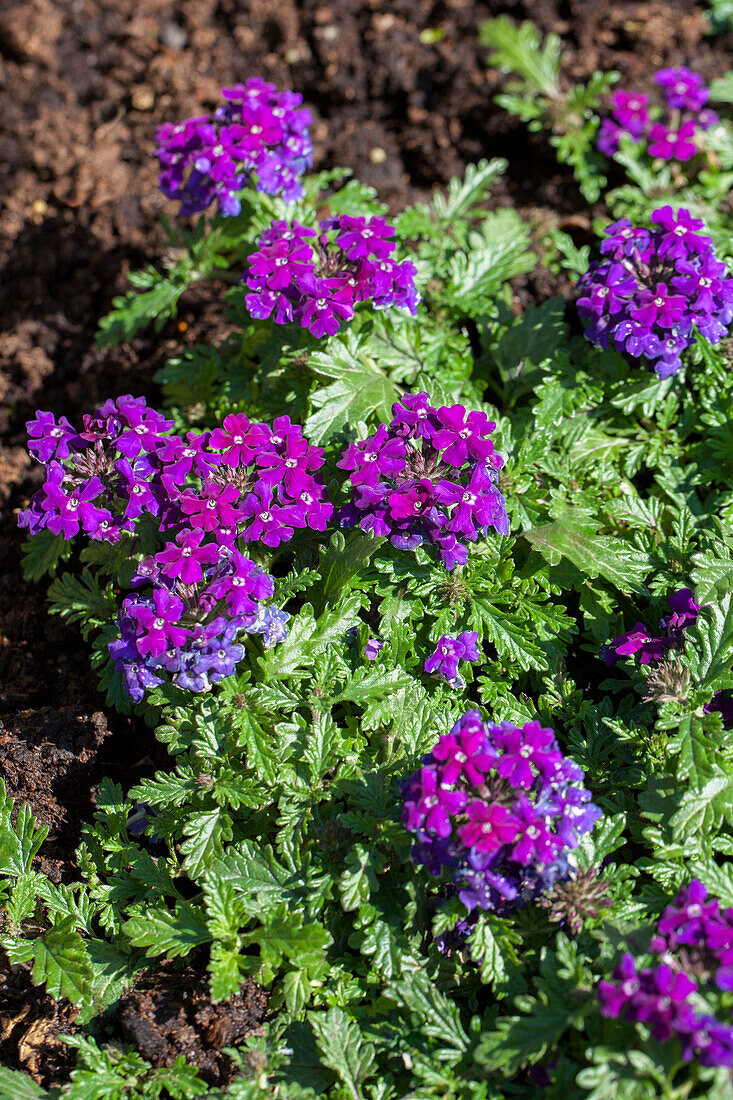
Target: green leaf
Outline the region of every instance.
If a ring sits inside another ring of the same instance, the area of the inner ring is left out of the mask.
[[[333,602],[352,577],[356,576],[362,567],[366,565],[378,547],[385,540],[357,530],[349,533],[348,538],[340,530],[332,535],[326,548],[322,550],[319,565],[319,571],[321,582],[313,596],[314,610],[318,616],[329,603]]]
[[[268,679],[283,679],[300,667],[311,667],[314,657],[336,641],[343,644],[347,629],[358,625],[358,612],[362,602],[358,595],[349,595],[340,606],[326,609],[316,620],[311,604],[305,604],[291,622],[287,638],[274,650],[269,651],[262,661]]]
[[[438,990],[424,971],[409,971],[399,979],[389,984],[386,991],[416,1017],[420,1028],[427,1037],[438,1040],[458,1052],[465,1052],[469,1045],[468,1038],[461,1024],[459,1011],[457,1005]]]
[[[433,206],[439,219],[447,223],[451,229],[458,220],[468,218],[476,206],[484,200],[495,179],[506,171],[509,163],[502,158],[494,158],[490,160],[482,159],[475,165],[467,164],[463,179],[450,179],[447,195],[438,192],[434,197]]]
[[[620,539],[596,534],[598,522],[578,510],[568,509],[562,517],[552,522],[524,531],[523,536],[540,550],[551,564],[556,564],[561,557],[566,557],[590,579],[602,577],[622,592],[641,594],[645,592],[643,581],[650,571],[651,563],[648,554],[631,546]]]
[[[538,260],[530,248],[530,231],[514,209],[501,209],[488,214],[478,230],[468,233],[468,251],[455,254],[449,264],[449,280],[441,297],[455,310],[459,310],[471,316],[478,316],[484,313],[491,299],[507,280],[532,269]]]
[[[330,341],[328,351],[311,353],[308,366],[320,376],[334,380],[332,384],[310,394],[311,412],[304,426],[304,432],[313,443],[322,444],[341,432],[345,427],[367,420],[374,412],[380,420],[390,420],[392,404],[399,398],[399,391],[368,350],[365,338],[350,332],[346,337]]]
[[[85,639],[100,625],[113,619],[117,611],[117,604],[110,585],[105,592],[89,568],[85,568],[79,578],[67,573],[53,581],[48,592],[51,614],[58,614],[63,618],[80,625],[82,634]]]
[[[181,852],[186,856],[185,865],[188,874],[194,879],[207,867],[213,857],[221,853],[221,844],[225,829],[225,820],[221,810],[217,808],[212,810],[195,813],[189,817],[184,828],[185,839],[181,844]]]
[[[698,616],[696,623],[687,631],[689,663],[700,688],[712,691],[717,687],[727,686],[720,682],[729,678],[733,661],[733,592],[729,589],[722,594],[719,590],[716,601],[705,606]]]
[[[12,821],[13,801],[7,794],[4,781],[0,779],[0,875],[9,875],[20,876],[31,872],[33,859],[40,849],[48,834],[47,827],[38,827],[29,805],[23,804],[17,814],[17,823],[14,829]]]
[[[358,1026],[341,1008],[331,1008],[325,1013],[310,1012],[308,1016],[324,1065],[333,1070],[355,1100],[363,1096],[359,1086],[371,1074],[375,1058],[374,1047],[364,1041]]]
[[[59,562],[68,559],[72,550],[72,541],[64,538],[63,534],[54,535],[49,530],[43,530],[25,540],[23,547],[22,567],[25,578],[30,581],[37,582],[47,575],[54,576]]]
[[[53,1096],[34,1082],[30,1077],[23,1073],[14,1071],[0,1066],[0,1100],[44,1100]]]
[[[532,87],[546,95],[553,96],[557,94],[560,69],[561,38],[554,34],[547,35],[542,46],[535,26],[529,20],[517,25],[505,14],[483,23],[479,31],[479,42],[493,50],[488,59],[490,65],[504,72],[516,73],[525,79]]]
[[[185,902],[179,902],[173,912],[165,908],[148,906],[140,915],[133,916],[125,922],[123,929],[131,944],[136,947],[144,948],[149,956],[165,955],[169,957],[185,956],[196,946],[210,942],[212,937],[203,914],[200,909]]]
[[[31,979],[35,985],[45,984],[48,993],[57,1000],[63,996],[77,1005],[93,999],[95,987],[95,973],[83,939],[74,926],[74,918],[68,917],[61,921],[44,935],[34,940],[34,963]]]

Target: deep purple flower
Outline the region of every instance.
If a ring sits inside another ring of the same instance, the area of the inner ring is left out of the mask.
[[[57,422],[53,413],[38,410],[34,419],[26,422],[26,430],[29,437],[28,451],[44,464],[54,459],[63,460],[69,457],[72,448],[83,445],[76,431],[65,416],[61,416]]]
[[[660,69],[655,75],[655,82],[663,88],[668,105],[674,109],[685,109],[696,112],[702,109],[708,100],[710,94],[708,89],[704,87],[704,82],[702,76],[684,67]]]
[[[183,604],[179,597],[160,587],[153,592],[150,605],[134,602],[128,604],[126,610],[136,629],[138,636],[136,640],[137,649],[141,655],[150,654],[153,658],[163,654],[169,645],[180,647],[188,634],[188,630],[179,626],[178,622],[183,612]]]
[[[176,535],[175,543],[168,543],[165,549],[155,555],[155,560],[161,567],[161,572],[168,577],[177,578],[184,584],[195,584],[202,580],[204,566],[214,564],[219,558],[218,548],[213,543],[201,545],[206,533],[200,530],[183,530]]]
[[[452,687],[459,690],[465,686],[464,682],[458,671],[458,665],[461,660],[476,662],[482,658],[477,648],[478,633],[471,631],[466,631],[454,638],[444,635],[439,639],[434,653],[424,661],[423,667],[425,672],[444,680]]]

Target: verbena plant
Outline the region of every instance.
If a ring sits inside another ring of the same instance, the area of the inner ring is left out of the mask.
[[[303,175],[309,153],[298,102],[257,81],[229,92],[222,114],[162,131],[159,142],[167,192],[202,212],[193,230],[172,228],[177,260],[163,274],[148,268],[100,326],[102,344],[166,322],[193,281],[221,277],[232,336],[175,357],[159,374],[164,413],[127,394],[73,423],[42,411],[29,425],[30,451],[44,466],[44,485],[23,513],[28,578],[51,576],[50,610],[82,628],[109,705],[138,715],[170,752],[170,766],[127,790],[103,781],[78,853],[78,882],[56,887],[32,867],[44,837],[26,809],[0,808],[4,951],[37,984],[79,1006],[78,1063],[70,1082],[46,1092],[21,1075],[0,1070],[0,1090],[10,1097],[281,1096],[487,1098],[532,1095],[584,1098],[730,1096],[733,923],[733,706],[733,386],[725,336],[730,323],[727,274],[705,297],[698,284],[728,223],[724,210],[708,225],[665,211],[650,234],[649,208],[684,207],[690,188],[656,199],[628,184],[623,210],[636,219],[611,231],[612,261],[596,262],[558,236],[556,255],[571,279],[583,274],[588,330],[559,296],[518,312],[510,281],[538,264],[525,224],[513,210],[492,210],[490,188],[506,163],[481,161],[429,204],[410,207],[390,222],[373,192],[341,172]],[[134,1051],[105,1043],[98,1022],[143,969],[204,950],[212,1001],[225,1001],[250,977],[269,990],[267,1033],[233,1051],[233,1083],[210,1089],[190,1065],[153,1069]],[[501,21],[488,36],[504,60],[542,91],[536,121],[552,109],[557,147],[595,195],[604,184],[585,145],[572,132],[572,110],[594,111],[611,80],[600,77],[564,99],[558,90],[558,46]],[[650,369],[665,333],[678,339],[679,362],[660,379]],[[665,262],[666,291],[657,290],[651,246]],[[621,322],[640,325],[647,336],[631,348]],[[713,201],[702,173],[693,213]]]

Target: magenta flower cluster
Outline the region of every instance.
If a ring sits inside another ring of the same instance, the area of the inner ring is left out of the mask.
[[[181,203],[179,214],[185,216],[203,211],[216,201],[219,213],[225,216],[237,215],[242,208],[239,194],[253,177],[257,190],[271,195],[280,194],[286,202],[293,202],[304,196],[300,177],[312,163],[312,146],[308,129],[312,122],[311,112],[301,107],[302,96],[289,90],[278,92],[275,86],[255,76],[242,84],[221,90],[224,103],[212,116],[194,117],[179,123],[164,123],[156,132],[156,155],[160,165],[159,187],[166,196]]]
[[[459,672],[458,666],[460,661],[477,662],[481,660],[481,654],[477,647],[478,635],[475,631],[463,631],[455,639],[445,635],[441,636],[432,655],[425,660],[423,667],[427,674],[443,680],[453,689],[462,690],[465,686],[465,682]]]
[[[168,539],[162,550],[140,563],[132,586],[151,585],[152,590],[124,600],[119,618],[121,638],[110,647],[134,699],[160,680],[160,669],[169,671],[177,684],[200,692],[230,673],[244,652],[235,637],[242,631],[264,634],[266,647],[282,639],[287,614],[257,606],[272,595],[272,580],[241,553],[241,546],[256,541],[273,548],[292,538],[296,529],[325,530],[334,508],[323,499],[324,487],[313,474],[323,465],[323,450],[309,445],[301,429],[283,415],[270,425],[252,422],[243,414],[230,414],[216,430],[180,437],[167,434],[173,425],[139,399],[126,395],[83,417],[82,431],[44,411],[28,424],[29,451],[45,465],[46,480],[18,521],[33,534],[46,529],[69,540],[82,531],[92,539],[114,543],[137,532],[142,523]]]
[[[579,836],[590,831],[601,813],[582,784],[583,770],[561,752],[553,732],[532,721],[519,728],[509,723],[487,724],[478,711],[470,711],[460,719],[449,734],[442,735],[419,769],[404,785],[404,824],[416,836],[412,859],[435,876],[446,877],[467,909],[501,910],[531,900],[570,874],[569,852],[578,846]]]
[[[611,345],[633,357],[643,357],[652,363],[658,376],[664,378],[676,374],[682,366],[681,353],[695,342],[695,332],[716,344],[727,332],[733,318],[733,279],[728,277],[725,265],[716,259],[710,238],[699,233],[704,224],[683,208],[675,213],[669,205],[651,213],[652,229],[633,227],[628,219],[622,219],[606,228],[607,239],[600,245],[604,260],[594,262],[580,281],[579,315],[589,322],[585,336],[604,349]]]
[[[375,536],[388,537],[394,546],[411,550],[426,542],[437,547],[440,558],[448,570],[467,561],[467,544],[485,535],[490,526],[503,536],[509,532],[505,501],[495,483],[497,470],[505,463],[488,437],[497,426],[480,411],[467,412],[463,405],[433,407],[425,392],[406,396],[394,404],[390,426],[382,425],[367,440],[348,445],[337,465],[349,472],[354,498],[340,511],[339,522],[344,527],[358,526]]]
[[[287,416],[277,417],[272,425],[251,422],[244,414],[229,414],[215,431],[187,434],[185,439],[167,434],[173,425],[139,398],[124,395],[83,418],[83,429],[78,433],[63,416],[57,425],[52,413],[40,412],[27,425],[30,452],[46,466],[46,481],[18,520],[32,535],[45,528],[69,540],[82,530],[93,539],[117,543],[124,533],[133,533],[141,516],[153,517],[160,532],[188,529],[213,534],[218,544],[259,541],[272,548],[292,538],[295,529],[325,530],[334,507],[323,499],[324,487],[313,475],[324,464],[323,449],[311,446]]]
[[[665,103],[664,110],[649,108],[649,98],[646,94],[634,91],[617,91],[611,95],[612,117],[603,120],[598,134],[597,147],[605,156],[612,156],[617,152],[621,135],[627,136],[636,143],[646,142],[646,152],[652,157],[683,162],[692,158],[699,151],[699,134],[709,129],[718,122],[718,115],[706,106],[710,95],[701,75],[683,67],[662,69],[655,76],[655,82],[660,86]]]
[[[733,908],[721,911],[717,899],[709,899],[703,883],[693,880],[665,910],[660,919],[649,950],[661,960],[656,965],[640,969],[632,954],[624,955],[614,973],[614,982],[602,981],[597,985],[602,1015],[615,1019],[622,1014],[630,1021],[645,1023],[655,1041],[665,1043],[675,1038],[680,1041],[683,1061],[695,1060],[705,1067],[733,1066],[733,1026],[695,1008],[690,998],[697,993],[716,986],[721,990],[733,990]]]
[[[272,317],[276,324],[295,322],[317,337],[334,334],[344,321],[352,319],[357,303],[370,300],[374,308],[402,307],[415,314],[419,298],[414,282],[417,267],[410,261],[397,262],[392,255],[396,246],[391,239],[395,231],[383,218],[342,216],[325,219],[316,230],[296,222],[274,221],[258,242],[258,250],[248,258],[249,270],[243,277],[250,292],[246,297],[246,305],[253,317],[260,319]]]

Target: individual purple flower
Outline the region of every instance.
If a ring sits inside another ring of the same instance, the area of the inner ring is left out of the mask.
[[[375,660],[385,643],[373,638],[368,638],[365,644],[363,653],[365,658],[370,661]]]
[[[155,555],[155,559],[161,568],[161,572],[166,576],[179,579],[181,583],[186,585],[198,583],[203,577],[204,567],[219,560],[218,548],[213,544],[201,545],[206,533],[202,530],[192,530],[186,529],[176,534],[175,543],[168,543],[164,549]]]
[[[221,428],[214,429],[211,433],[209,440],[210,447],[224,452],[220,461],[231,467],[246,466],[256,457],[260,449],[267,441],[267,427],[261,424],[252,424],[244,414],[230,414],[224,418]]]
[[[171,486],[181,486],[192,473],[201,478],[209,476],[222,461],[220,456],[209,451],[210,441],[208,433],[200,434],[188,432],[185,439],[175,436],[162,439],[157,448],[157,456],[162,468],[161,473],[162,481],[171,493]]]
[[[150,603],[129,602],[126,609],[129,617],[134,623],[137,636],[136,641],[138,652],[142,655],[150,654],[152,658],[163,654],[169,645],[179,647],[188,635],[188,630],[178,625],[184,607],[179,597],[161,587],[153,592]]]
[[[65,540],[73,538],[79,531],[94,532],[102,520],[112,520],[111,513],[92,504],[102,495],[103,488],[99,478],[93,477],[83,484],[64,488],[62,484],[63,471],[52,463],[49,472],[49,477],[42,489],[40,507],[45,514],[45,526],[54,534],[62,534]]]
[[[34,419],[26,422],[26,430],[29,437],[28,449],[33,456],[45,464],[54,459],[63,460],[68,458],[73,449],[82,444],[77,432],[65,416],[61,416],[57,422],[53,413],[38,410]]]
[[[674,109],[681,110],[700,111],[708,101],[710,93],[704,85],[703,76],[684,67],[662,69],[657,72],[654,78],[656,83],[663,88],[668,105]]]
[[[493,852],[514,841],[521,827],[520,821],[506,806],[495,804],[489,806],[477,801],[470,804],[466,810],[467,823],[458,828],[458,836],[466,846],[484,854]]]
[[[482,659],[477,647],[478,633],[471,631],[464,631],[455,638],[444,635],[439,639],[434,653],[426,659],[423,665],[424,670],[427,674],[443,680],[454,689],[460,690],[466,685],[458,671],[458,665],[463,659],[474,663]]]
[[[245,499],[240,510],[244,525],[241,532],[243,538],[247,541],[259,540],[268,546],[275,547],[292,537],[294,528],[302,525],[300,515],[293,505],[282,506],[277,503],[271,486],[261,483]]]
[[[462,810],[466,806],[467,798],[464,792],[445,789],[439,781],[437,769],[426,766],[413,779],[405,806],[405,820],[408,828],[426,830],[443,839],[451,834],[450,816]]]
[[[684,122],[676,129],[667,127],[660,123],[651,127],[649,137],[648,154],[666,160],[687,161],[697,153],[698,148],[695,142],[696,130],[695,123],[691,120]]]

